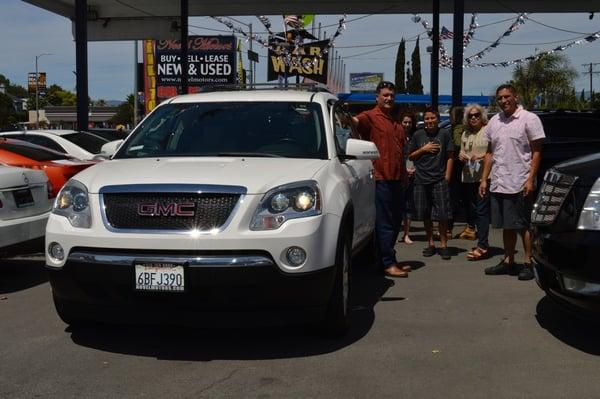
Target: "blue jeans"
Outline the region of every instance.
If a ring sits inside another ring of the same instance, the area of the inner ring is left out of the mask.
[[[470,217],[467,218],[468,224],[471,226],[475,225],[477,230],[476,235],[478,242],[477,247],[484,249],[488,249],[489,245],[488,239],[490,220],[490,197],[489,190],[483,198],[479,196],[479,183],[463,183],[465,187],[468,203]]]
[[[402,218],[404,211],[404,189],[400,180],[378,180],[376,183],[376,194],[375,198],[376,212],[376,222],[375,229],[378,257],[378,261],[383,268],[389,267],[397,263],[396,257],[396,253],[394,248],[398,235],[401,230]]]

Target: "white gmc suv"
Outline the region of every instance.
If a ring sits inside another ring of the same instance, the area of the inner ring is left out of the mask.
[[[341,123],[344,119],[336,97],[328,92],[293,90],[214,91],[172,98],[151,112],[126,139],[110,161],[97,164],[72,178],[59,193],[47,224],[46,239],[46,262],[57,312],[66,324],[90,320],[121,322],[174,323],[198,322],[204,326],[241,324],[259,319],[264,323],[321,322],[332,333],[342,333],[348,326],[348,301],[352,254],[372,239],[375,222],[373,160],[380,156],[374,143],[348,138],[349,132]]]

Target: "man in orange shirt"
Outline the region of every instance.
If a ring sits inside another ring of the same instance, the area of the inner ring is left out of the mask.
[[[409,266],[403,266],[398,264],[394,247],[401,227],[404,203],[404,197],[403,180],[405,172],[404,167],[404,157],[405,133],[401,124],[392,118],[391,112],[394,105],[395,87],[393,83],[383,80],[376,88],[376,105],[373,109],[363,112],[352,118],[352,126],[361,139],[372,141],[377,146],[380,156],[378,160],[373,161],[376,181],[376,236],[379,261],[386,276],[393,277],[408,277]]]

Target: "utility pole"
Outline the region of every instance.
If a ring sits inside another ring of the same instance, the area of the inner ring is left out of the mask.
[[[36,55],[35,58],[35,77],[36,81],[35,86],[35,99],[36,119],[36,129],[39,129],[39,80],[38,63],[38,59],[45,55],[53,55],[50,53],[41,53],[43,54]]]
[[[590,104],[591,104],[593,100],[592,95],[593,97],[593,75],[598,74],[600,74],[600,71],[594,71],[594,67],[598,65],[600,65],[600,63],[590,63],[588,64],[582,64],[582,66],[587,67],[588,67],[588,71],[584,71],[584,74],[589,74],[589,78],[590,90],[589,88],[590,96]]]

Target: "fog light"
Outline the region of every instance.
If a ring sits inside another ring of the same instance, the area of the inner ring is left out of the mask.
[[[565,290],[575,293],[583,295],[596,296],[600,295],[600,284],[592,283],[563,276],[563,283]]]
[[[287,249],[286,256],[287,260],[291,266],[295,266],[296,267],[302,265],[306,260],[306,251],[299,247],[291,247]]]
[[[50,244],[48,251],[51,257],[57,260],[63,261],[64,257],[64,251],[63,247],[59,244],[55,242],[54,242]]]

